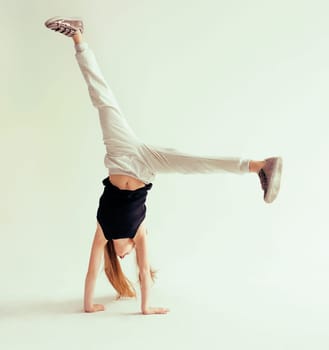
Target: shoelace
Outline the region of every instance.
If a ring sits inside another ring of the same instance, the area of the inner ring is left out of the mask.
[[[261,182],[261,185],[263,190],[266,191],[268,187],[268,182],[266,174],[263,169],[261,169],[258,174]]]

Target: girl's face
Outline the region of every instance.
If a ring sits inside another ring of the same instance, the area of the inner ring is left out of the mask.
[[[135,246],[135,244],[133,240],[129,238],[123,238],[125,239],[120,239],[114,240],[114,243],[115,251],[118,257],[119,257],[122,259],[127,255],[131,253]]]

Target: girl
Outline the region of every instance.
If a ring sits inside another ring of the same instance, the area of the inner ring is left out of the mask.
[[[248,173],[255,173],[259,176],[264,193],[265,202],[270,203],[275,199],[279,191],[282,165],[282,159],[278,157],[257,161],[238,158],[229,158],[199,157],[179,152],[173,149],[156,147],[144,144],[134,133],[128,124],[110,88],[103,77],[94,55],[87,43],[83,41],[84,24],[80,18],[54,17],[45,22],[46,27],[72,38],[74,42],[77,61],[88,87],[90,97],[93,104],[98,110],[104,143],[106,147],[105,164],[109,172],[109,176],[103,180],[104,190],[100,198],[97,213],[97,227],[92,246],[88,270],[85,281],[84,306],[84,312],[104,311],[103,305],[93,303],[93,295],[97,276],[104,253],[105,272],[109,280],[118,293],[119,297],[132,297],[136,295],[133,286],[123,273],[121,269],[118,257],[122,259],[135,248],[136,254],[141,292],[141,313],[146,314],[163,314],[168,312],[168,308],[150,307],[149,302],[150,287],[155,273],[150,268],[147,252],[147,242],[145,222],[146,210],[145,204],[148,192],[152,187],[152,181],[157,173],[167,173],[171,172],[186,173],[207,173],[224,171],[239,174]]]

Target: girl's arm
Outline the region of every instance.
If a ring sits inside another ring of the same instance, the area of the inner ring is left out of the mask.
[[[84,304],[84,311],[89,312],[104,311],[105,308],[104,305],[98,304],[93,304],[93,298],[96,281],[100,267],[101,262],[104,252],[104,248],[107,242],[101,229],[98,224],[94,238],[91,251],[88,270],[85,281]]]
[[[162,308],[153,308],[149,306],[150,289],[153,281],[152,281],[150,273],[150,267],[148,259],[147,250],[147,243],[146,230],[143,223],[139,230],[134,239],[135,243],[137,263],[139,268],[140,279],[141,291],[141,309],[142,313],[146,315],[153,314],[163,314],[167,313],[170,309]]]

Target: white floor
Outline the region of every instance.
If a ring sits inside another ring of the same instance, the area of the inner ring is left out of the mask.
[[[138,313],[138,302],[128,300],[116,301],[109,295],[99,296],[95,301],[105,303],[107,309],[104,313],[92,314],[81,313],[81,300],[77,296],[65,295],[49,295],[37,298],[28,298],[2,299],[1,308],[1,349],[57,349],[61,348],[86,349],[105,349],[116,347],[123,349],[168,349],[172,348],[197,349],[204,347],[232,349],[328,349],[329,344],[328,333],[328,307],[318,304],[309,298],[295,298],[294,292],[281,285],[268,285],[260,282],[256,287],[237,282],[233,286],[223,286],[223,294],[218,289],[215,294],[205,292],[195,295],[193,290],[188,296],[169,296],[157,291],[155,299],[170,307],[171,311],[168,315],[158,316],[143,316]],[[233,288],[229,293],[228,288]]]

